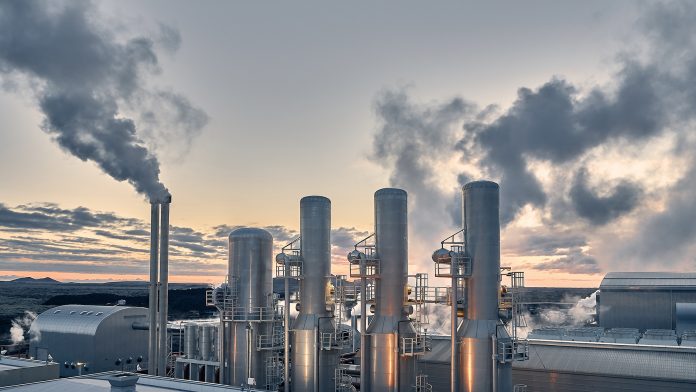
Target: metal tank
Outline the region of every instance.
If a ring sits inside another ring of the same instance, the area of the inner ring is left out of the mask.
[[[199,330],[199,354],[200,359],[206,361],[210,361],[215,360],[214,356],[216,329],[214,325],[210,324],[201,324]]]
[[[194,323],[189,323],[184,325],[184,353],[187,358],[191,359],[195,359],[199,358],[198,343],[198,325]]]
[[[246,385],[250,378],[255,379],[256,385],[262,388],[266,383],[265,362],[270,352],[256,350],[256,345],[260,335],[268,335],[270,331],[268,320],[274,317],[272,305],[272,235],[265,230],[254,228],[241,228],[229,233],[229,255],[228,286],[221,312],[223,330],[222,355],[222,383],[235,386]]]
[[[416,384],[415,357],[399,355],[399,338],[415,336],[415,330],[409,319],[405,304],[408,269],[407,206],[407,193],[400,189],[386,188],[376,191],[374,198],[375,228],[375,242],[376,256],[379,260],[379,277],[376,281],[375,294],[375,312],[367,330],[366,348],[368,373],[365,386],[361,386],[361,390],[377,392],[388,391],[411,391]]]
[[[302,273],[303,278],[300,282],[299,312],[292,326],[292,343],[291,390],[299,392],[314,392],[334,390],[334,373],[338,363],[338,349],[321,350],[321,333],[334,333],[335,326],[332,312],[327,307],[326,294],[328,279],[331,272],[331,247],[330,240],[331,218],[331,203],[328,198],[320,196],[308,196],[300,200],[300,218]]]
[[[499,212],[499,185],[489,181],[477,181],[466,184],[463,188],[463,219],[465,238],[468,253],[472,260],[472,276],[468,279],[466,288],[467,302],[466,316],[457,330],[459,358],[459,387],[461,391],[473,392],[512,391],[511,363],[500,364],[493,356],[498,341],[510,338],[499,320],[498,311],[498,292],[500,284],[500,235]]]

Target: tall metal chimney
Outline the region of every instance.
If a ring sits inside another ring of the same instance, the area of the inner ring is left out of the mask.
[[[511,363],[501,364],[495,360],[493,349],[499,339],[510,339],[499,319],[498,310],[498,292],[500,284],[500,235],[499,212],[499,185],[489,181],[477,181],[466,184],[463,188],[463,221],[467,250],[472,260],[472,274],[467,283],[467,302],[466,315],[457,332],[459,340],[459,385],[461,391],[473,392],[512,391]]]
[[[149,344],[148,351],[148,374],[152,375],[156,375],[157,369],[158,347],[157,320],[158,290],[158,257],[159,223],[159,204],[153,200],[151,203],[151,226],[150,271],[149,296],[149,331],[148,340]]]
[[[338,363],[338,349],[320,350],[321,333],[335,331],[335,321],[327,307],[326,294],[328,279],[331,272],[331,249],[330,240],[331,218],[331,203],[328,198],[321,196],[307,196],[300,200],[300,226],[301,238],[302,278],[300,282],[300,308],[292,329],[292,361],[291,390],[298,392],[316,392],[334,390],[334,373]]]
[[[169,196],[161,203],[160,262],[160,275],[159,298],[159,353],[157,367],[159,376],[165,376],[169,351],[167,343],[168,296],[168,253],[169,231],[169,209],[171,201],[171,196]]]
[[[386,188],[376,191],[374,198],[376,256],[379,260],[379,277],[376,281],[375,314],[367,330],[367,352],[369,375],[366,381],[366,389],[361,384],[361,390],[380,392],[385,391],[392,392],[412,390],[416,380],[414,357],[400,355],[399,338],[417,335],[409,319],[405,306],[408,269],[407,206],[407,193],[400,189]]]

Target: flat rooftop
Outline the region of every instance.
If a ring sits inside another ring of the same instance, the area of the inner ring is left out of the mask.
[[[42,361],[4,356],[0,356],[0,371],[10,370],[20,368],[37,367],[41,366],[45,366],[50,363]]]
[[[111,391],[111,385],[108,378],[118,374],[122,374],[122,372],[105,372],[75,377],[58,379],[33,383],[0,388],[0,391],[10,390],[21,392],[41,392],[66,391],[77,392],[100,391]],[[227,391],[242,391],[241,388],[215,384],[170,378],[152,376],[139,374],[135,391],[140,392],[175,391],[208,392]]]

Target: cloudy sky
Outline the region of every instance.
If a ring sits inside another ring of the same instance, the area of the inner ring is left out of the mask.
[[[501,184],[502,263],[526,271],[529,286],[595,286],[606,271],[696,270],[696,131],[696,7],[686,2],[629,1],[431,2],[217,2],[195,3],[177,1],[59,2],[0,0],[0,279],[49,276],[63,280],[139,279],[147,276],[149,199],[172,193],[172,280],[213,282],[224,279],[227,235],[233,227],[251,225],[268,228],[280,246],[297,235],[300,197],[321,194],[332,199],[334,271],[345,272],[344,254],[353,242],[371,231],[373,191],[391,185],[410,192],[410,269],[433,273],[429,255],[459,224],[460,185],[472,179],[493,179]]]

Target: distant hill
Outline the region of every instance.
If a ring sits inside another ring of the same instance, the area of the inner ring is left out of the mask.
[[[21,278],[18,278],[10,281],[10,282],[17,283],[60,283],[62,282],[56,280],[49,277],[46,277],[37,279],[29,277],[25,277]]]

